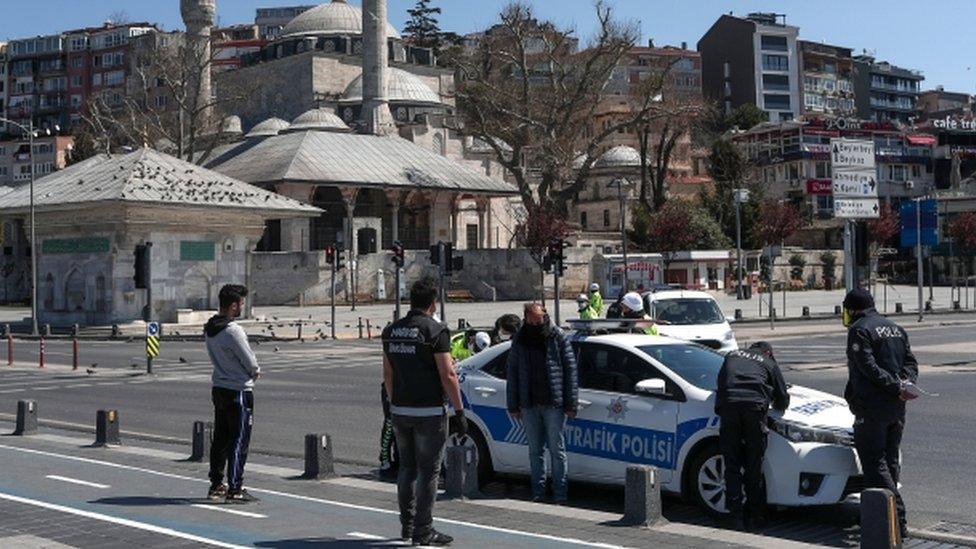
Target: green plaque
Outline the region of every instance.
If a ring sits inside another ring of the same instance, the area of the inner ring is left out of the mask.
[[[211,241],[180,241],[180,261],[215,261],[215,242]]]
[[[93,253],[107,253],[110,249],[110,243],[108,237],[85,237],[83,238],[55,239],[45,240],[42,245],[42,253],[49,254]]]

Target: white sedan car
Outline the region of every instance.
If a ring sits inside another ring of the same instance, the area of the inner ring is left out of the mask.
[[[682,290],[664,290],[645,293],[643,297],[646,308],[650,316],[658,322],[659,334],[695,342],[725,353],[739,348],[727,318],[723,314],[714,297],[705,292]]]
[[[719,419],[713,411],[717,376],[724,357],[707,347],[667,337],[635,334],[584,335],[572,335],[579,366],[579,414],[565,426],[570,479],[607,484],[623,484],[627,466],[636,464],[656,466],[664,491],[681,494],[715,516],[725,514],[723,464],[718,445]],[[791,506],[835,504],[861,488],[860,466],[852,442],[853,417],[842,399],[826,393],[794,386],[790,390],[791,406],[785,413],[771,412],[768,448],[763,469],[768,504]],[[494,473],[529,475],[529,468],[526,436],[521,422],[511,417],[506,410],[506,360],[511,343],[500,344],[466,360],[457,366],[471,435],[468,443],[476,447],[479,459],[479,477],[485,480]]]

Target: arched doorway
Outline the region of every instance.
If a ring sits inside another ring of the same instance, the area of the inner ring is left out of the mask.
[[[65,309],[70,312],[86,310],[86,283],[84,275],[78,270],[74,270],[69,275],[65,281]]]
[[[210,278],[198,270],[194,269],[186,273],[183,282],[184,307],[196,310],[206,310],[210,309]]]
[[[100,274],[96,277],[95,292],[95,311],[98,313],[103,313],[107,312],[106,281],[104,275]]]
[[[312,196],[312,205],[322,209],[322,214],[310,220],[310,237],[309,242],[311,250],[321,250],[327,247],[335,245],[340,242],[344,243],[345,239],[342,233],[343,224],[346,214],[344,202],[338,188],[329,186],[317,186]]]

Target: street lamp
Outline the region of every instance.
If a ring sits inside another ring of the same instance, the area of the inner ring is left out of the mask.
[[[614,178],[608,185],[609,188],[617,187],[620,206],[620,230],[622,242],[623,268],[623,282],[622,287],[625,294],[628,290],[628,271],[627,248],[626,221],[626,206],[624,192],[624,188],[630,186],[630,182],[625,178]]]
[[[744,299],[742,283],[742,274],[743,268],[742,261],[741,238],[741,203],[748,201],[749,195],[749,189],[734,189],[734,194],[733,198],[735,207],[736,217],[736,237],[737,259],[737,266],[736,273],[737,287],[736,292],[738,301]]]
[[[37,259],[38,251],[35,236],[35,207],[34,192],[35,172],[34,139],[40,131],[34,127],[32,118],[26,126],[0,116],[0,121],[17,127],[28,135],[30,162],[30,169],[29,192],[30,197],[29,212],[29,238],[31,249],[31,311],[32,335],[37,336],[39,333],[38,326],[37,303],[38,272],[37,267]],[[45,136],[51,134],[50,129],[44,129]],[[55,125],[55,131],[60,131],[59,126]]]

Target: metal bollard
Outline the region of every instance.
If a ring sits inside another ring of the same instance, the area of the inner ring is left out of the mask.
[[[364,326],[363,322],[362,317],[358,317],[358,323],[359,339],[363,339],[363,330]]]
[[[45,368],[45,341],[43,335],[39,340],[39,368]]]
[[[888,489],[873,488],[862,491],[860,507],[861,517],[860,546],[866,548],[889,548],[894,549],[902,547],[901,535],[894,496]]]
[[[954,302],[953,300],[953,310],[959,310],[961,309],[961,305],[959,300],[955,300]]]
[[[478,476],[478,461],[475,449],[469,446],[457,445],[448,447],[446,451],[445,492],[448,498],[464,498],[475,497],[479,495]]]
[[[734,319],[737,320],[742,320],[743,318],[743,314],[742,309],[735,309],[734,312]]]
[[[370,318],[366,320],[367,339],[372,339],[371,324]]]
[[[802,309],[801,315],[805,318],[809,318],[810,316],[810,311],[809,306],[803,306]]]
[[[121,445],[119,425],[119,416],[117,410],[98,410],[96,416],[96,435],[95,446],[102,446]]]
[[[79,357],[78,338],[77,340],[78,332],[78,325],[74,324],[72,331],[72,370],[78,370]]]
[[[7,363],[8,366],[12,366],[14,361],[13,358],[13,352],[14,350],[12,333],[9,324],[5,325],[5,330],[7,337],[7,350],[8,354]]]
[[[661,520],[661,500],[660,487],[656,468],[651,466],[629,466],[626,470],[625,493],[625,510],[622,522],[632,526],[651,526]]]
[[[212,441],[213,424],[209,422],[199,421],[194,421],[192,429],[191,450],[191,454],[187,461],[196,462],[202,462],[208,460]]]
[[[47,324],[44,324],[44,335],[45,337],[49,337],[52,335],[52,331],[51,326],[48,322]]]
[[[898,313],[902,313],[903,311],[903,304],[899,302],[896,302],[895,305],[895,312]]]
[[[460,331],[465,329],[465,319],[461,318],[459,318],[457,322],[457,330]]]
[[[927,312],[931,312],[933,310],[933,306],[931,301],[926,301],[924,306],[924,310]]]
[[[308,434],[305,437],[305,469],[303,478],[311,480],[326,478],[330,478],[336,476],[334,464],[334,458],[332,442],[330,435]]]
[[[36,434],[38,429],[37,408],[35,400],[19,400],[17,407],[16,427],[13,435],[22,436]]]
[[[113,324],[111,327],[111,338],[118,338],[121,334],[120,328],[117,324]]]
[[[302,340],[303,325],[303,321],[299,321],[297,327],[297,338],[298,340]]]

